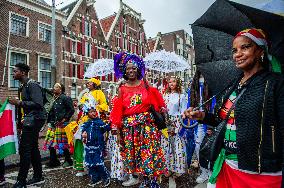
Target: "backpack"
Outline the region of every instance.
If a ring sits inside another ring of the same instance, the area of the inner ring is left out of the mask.
[[[27,82],[27,86],[29,83],[33,83],[38,84],[38,85],[41,89],[43,98],[43,104],[45,109],[48,110],[53,96],[52,97],[52,92],[47,89],[42,87],[38,82],[32,79],[31,79]]]

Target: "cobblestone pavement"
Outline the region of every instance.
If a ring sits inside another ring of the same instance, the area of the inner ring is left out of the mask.
[[[43,188],[82,188],[89,187],[90,179],[87,175],[82,177],[75,177],[76,171],[72,168],[62,168],[64,167],[54,168],[50,169],[45,166],[46,160],[49,156],[49,152],[41,150],[41,155],[43,159],[43,168],[45,180],[44,184],[37,186]],[[9,167],[5,175],[7,183],[3,186],[0,186],[2,188],[12,188],[13,184],[16,182],[16,178],[18,173],[18,168],[16,167],[19,161],[19,155],[13,155],[5,158],[5,164]],[[195,180],[198,175],[198,169],[190,169],[189,174],[183,175],[176,179],[177,188],[206,188],[205,184],[196,185]],[[112,180],[109,188],[123,188],[121,182],[117,182]],[[168,178],[163,177],[161,184],[161,188],[169,188],[169,182]],[[42,148],[44,139],[44,134],[46,131],[40,132],[39,147]],[[106,165],[109,170],[110,168],[110,161],[106,161]],[[32,177],[32,171],[30,171],[28,179]],[[36,188],[38,187],[32,186],[27,186],[32,188]],[[140,186],[134,186],[129,188],[136,188]],[[97,185],[98,188],[103,186]]]
[[[43,166],[45,182],[37,187],[48,188],[82,188],[89,187],[90,179],[88,175],[81,177],[75,177],[75,171],[72,167],[68,168],[59,167],[57,168],[47,168],[44,164]],[[200,184],[202,185],[196,185],[195,180],[198,174],[198,170],[195,169],[191,169],[189,174],[176,178],[177,188],[204,188],[207,186]],[[18,171],[17,167],[7,170],[5,177],[7,183],[2,187],[7,188],[11,188],[16,181]],[[109,188],[122,188],[121,182],[117,182],[112,180]],[[168,182],[168,178],[163,178],[161,184],[161,188],[168,188],[169,186]],[[110,165],[110,161],[107,161],[106,164],[109,170]],[[32,170],[30,170],[29,177],[30,179],[32,176]],[[33,188],[38,188],[35,186],[27,186]],[[139,186],[133,186],[132,188],[136,188]],[[96,187],[102,187],[100,184]]]

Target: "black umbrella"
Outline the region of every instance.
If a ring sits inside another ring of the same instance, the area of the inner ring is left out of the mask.
[[[276,57],[280,61],[283,66],[284,62],[284,17],[257,9],[230,1],[224,0],[216,0],[202,16],[193,23],[192,28],[194,41],[195,55],[195,61],[197,65],[197,69],[201,71],[208,83],[209,89],[215,94],[220,91],[237,76],[239,71],[235,68],[235,64],[231,61],[232,53],[231,53],[233,37],[240,31],[249,28],[260,28],[264,30],[271,42],[270,53]]]

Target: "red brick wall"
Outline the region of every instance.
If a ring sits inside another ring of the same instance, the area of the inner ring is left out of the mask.
[[[79,41],[83,41],[91,43],[92,47],[91,58],[86,58],[84,52],[81,56],[81,54],[76,54],[75,57],[76,63],[78,64],[77,66],[81,65],[83,66],[84,64],[91,63],[96,59],[98,58],[98,56],[97,52],[93,55],[93,50],[97,51],[98,47],[104,48],[104,56],[106,59],[105,45],[106,43],[102,29],[100,26],[98,18],[95,10],[91,4],[91,6],[87,6],[86,0],[84,0],[79,7],[70,22],[67,27],[69,31],[73,32],[76,34],[71,36]],[[65,79],[66,93],[69,94],[71,93],[71,87],[72,83],[75,83],[77,87],[81,87],[82,88],[78,88],[78,94],[84,89],[84,85],[86,81],[80,78],[75,78],[70,77],[70,63],[68,62],[66,64],[66,72]],[[88,18],[95,21],[96,22],[92,24],[92,30],[93,30],[95,25],[95,30],[96,31],[92,31],[91,37],[89,37],[85,36],[82,32],[82,16],[83,14],[85,20],[88,16]],[[71,61],[73,59],[69,53],[66,57],[66,61]],[[67,52],[70,51],[68,47],[68,38],[67,41],[67,46],[65,49]],[[81,37],[77,36],[80,34],[84,35]],[[67,38],[71,37],[69,36],[71,35],[67,34]],[[93,49],[93,46],[95,46],[95,49]],[[63,60],[61,64],[64,64]],[[95,40],[97,41],[95,44]],[[82,49],[84,50],[84,46]]]
[[[5,63],[7,43],[8,39],[9,27],[9,11],[25,16],[29,18],[29,36],[27,37],[18,36],[11,34],[10,39],[10,47],[19,48],[24,49],[29,51],[29,58],[28,62],[31,69],[29,76],[34,79],[38,81],[38,53],[42,53],[51,54],[51,45],[42,41],[38,40],[38,21],[40,21],[51,25],[51,17],[47,16],[9,2],[2,0],[0,2],[0,9],[1,13],[0,18],[0,34],[1,38],[0,43],[0,84],[2,84],[3,74],[5,69],[4,85],[0,85],[0,97],[1,101],[10,95],[16,95],[16,91],[8,88],[8,73],[9,60],[7,55],[7,67],[5,67]],[[57,65],[57,72],[60,72],[62,68],[60,63],[62,55],[61,54],[61,33],[62,25],[60,21],[56,21],[56,51],[57,57],[56,61]],[[60,78],[57,76],[57,80]]]

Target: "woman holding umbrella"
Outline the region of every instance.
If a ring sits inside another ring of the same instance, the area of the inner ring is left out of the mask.
[[[248,29],[238,33],[234,38],[232,51],[234,60],[237,68],[243,72],[239,78],[226,91],[223,96],[223,101],[219,107],[216,114],[212,114],[193,109],[192,107],[185,111],[184,115],[191,119],[196,119],[206,124],[216,126],[223,120],[226,122],[223,146],[219,155],[215,162],[208,186],[213,186],[225,188],[265,187],[276,188],[281,187],[283,163],[284,135],[284,79],[282,75],[269,72],[269,62],[270,56],[268,53],[267,39],[262,30],[258,29]]]
[[[123,186],[131,186],[139,183],[138,179],[133,176],[137,175],[141,175],[144,179],[140,187],[144,187],[159,188],[157,178],[165,173],[166,169],[164,163],[165,161],[162,149],[160,144],[161,134],[154,121],[153,115],[150,111],[150,105],[154,106],[155,110],[159,111],[166,106],[165,105],[162,97],[156,88],[148,86],[146,82],[142,80],[145,72],[145,66],[143,60],[139,56],[132,54],[128,54],[125,52],[121,52],[115,56],[114,63],[115,72],[117,79],[122,77],[127,81],[119,87],[118,99],[114,103],[110,116],[110,120],[112,124],[112,131],[114,135],[117,131],[121,137],[121,153],[124,164],[124,171],[131,176],[129,180],[123,183]]]

